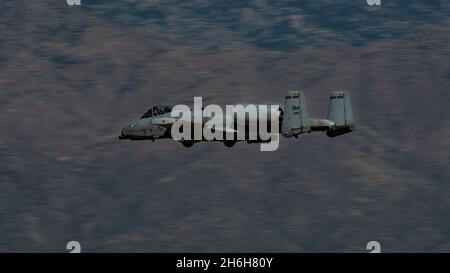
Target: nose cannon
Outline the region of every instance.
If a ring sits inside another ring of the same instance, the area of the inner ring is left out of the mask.
[[[126,133],[126,127],[125,127],[121,130],[121,134],[119,135],[119,139],[128,139],[128,137]]]
[[[133,123],[129,125],[122,128],[121,133],[121,135],[119,135],[119,139],[130,139],[133,134],[133,129],[136,125],[136,123]]]

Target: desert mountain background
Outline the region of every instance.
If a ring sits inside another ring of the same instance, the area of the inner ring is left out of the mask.
[[[85,252],[366,252],[367,241],[379,240],[383,252],[450,252],[450,3],[444,0],[422,1],[382,0],[382,7],[369,7],[364,0],[242,1],[83,0],[80,7],[68,6],[65,0],[32,1],[2,0],[0,4],[0,223],[0,252],[65,252],[66,242],[77,240]],[[163,103],[191,103],[194,96],[203,96],[205,103],[230,104],[241,101],[282,101],[287,90],[305,90],[311,117],[326,117],[329,92],[343,90],[350,92],[357,124],[357,132],[332,139],[321,133],[281,140],[279,151],[262,153],[256,144],[239,143],[230,149],[219,143],[199,143],[188,149],[172,141],[121,141],[117,139],[122,126],[142,115],[151,105]]]

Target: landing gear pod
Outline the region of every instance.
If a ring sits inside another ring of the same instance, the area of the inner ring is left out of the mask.
[[[182,145],[187,148],[189,148],[193,146],[195,142],[192,140],[185,140],[181,141]]]
[[[225,140],[224,143],[225,146],[230,148],[234,146],[236,143],[236,141],[234,140]]]

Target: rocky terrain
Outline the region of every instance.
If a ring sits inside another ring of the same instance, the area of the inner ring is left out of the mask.
[[[63,0],[35,1],[7,0],[0,3],[0,212],[0,252],[64,252],[67,241],[78,240],[88,252],[244,252],[364,252],[367,241],[378,240],[384,252],[450,252],[450,5],[448,1],[382,1],[382,7],[369,7],[363,0],[255,1],[105,1],[83,0],[80,7],[70,6]],[[219,143],[199,143],[188,149],[170,140],[130,142],[117,140],[121,127],[141,115],[153,104],[193,102],[193,96],[203,96],[206,103],[226,104],[241,101],[281,101],[286,90],[305,90],[311,117],[326,117],[330,91],[346,90],[350,92],[357,124],[355,133],[331,139],[320,133],[282,140],[278,152],[261,153],[258,145],[239,144],[230,149]]]

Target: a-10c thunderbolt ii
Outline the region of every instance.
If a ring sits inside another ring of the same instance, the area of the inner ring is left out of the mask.
[[[329,103],[328,114],[327,119],[309,118],[308,110],[304,93],[300,91],[290,91],[286,93],[284,103],[273,103],[253,104],[256,108],[260,108],[263,104],[268,109],[267,120],[270,124],[271,117],[276,117],[279,128],[279,133],[286,138],[293,137],[297,138],[299,134],[315,132],[325,132],[327,136],[334,137],[355,131],[355,127],[350,100],[348,93],[343,91],[332,92]],[[119,139],[140,140],[148,139],[153,141],[159,139],[172,138],[180,142],[186,147],[190,147],[195,143],[204,140],[184,139],[175,139],[172,135],[171,129],[174,124],[179,118],[172,115],[172,106],[166,105],[157,105],[152,107],[136,121],[131,123],[122,129]],[[245,139],[230,138],[224,138],[217,141],[222,141],[227,147],[231,147],[238,141],[245,140],[249,143],[260,143],[265,141],[256,136],[252,138],[247,133]],[[230,127],[214,128],[228,134],[238,132],[236,126]],[[238,123],[239,115],[239,111],[243,111],[243,107],[237,110],[231,115],[227,117],[232,119],[234,124]],[[245,130],[248,130],[252,118],[244,112],[242,117],[245,117]],[[202,118],[200,122],[205,127],[208,119]],[[245,102],[245,104],[235,104],[245,106],[252,105]],[[277,105],[277,108],[267,106]],[[256,116],[257,121],[260,116]]]

